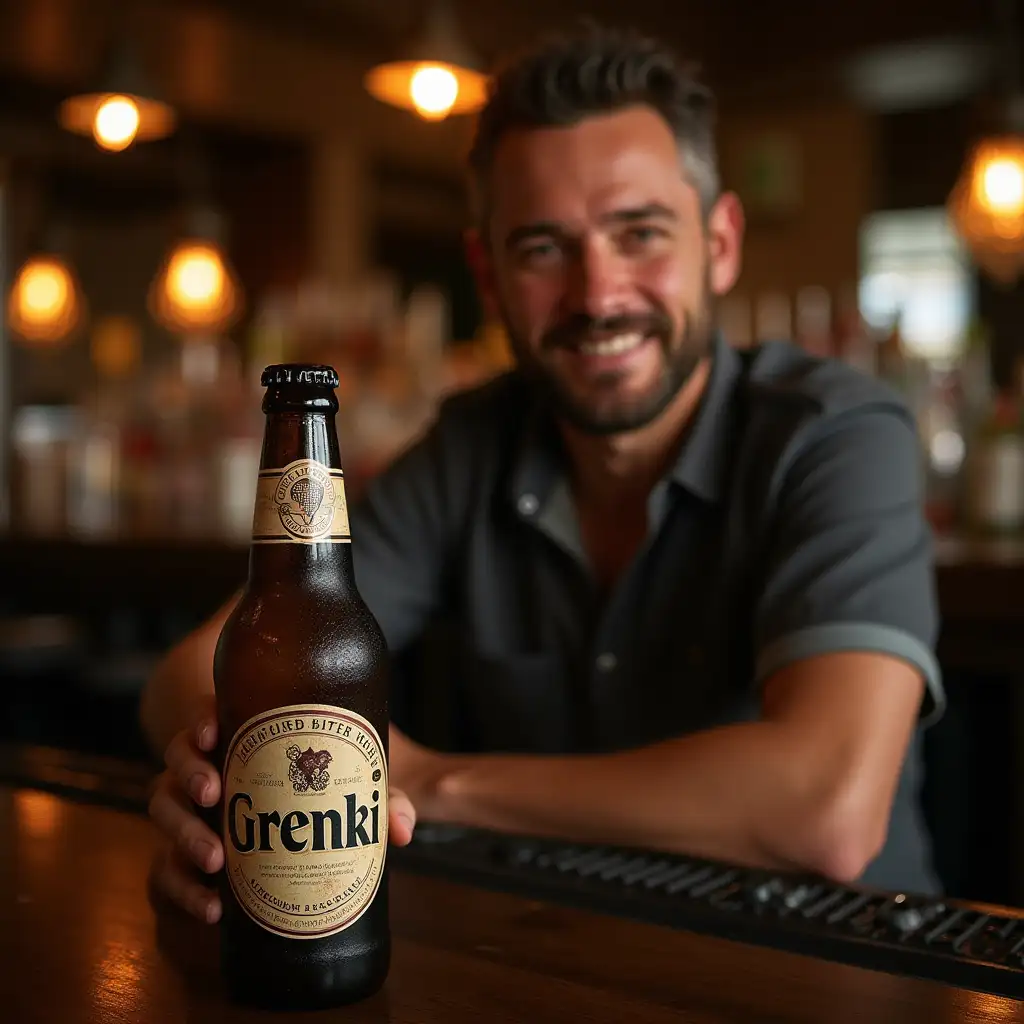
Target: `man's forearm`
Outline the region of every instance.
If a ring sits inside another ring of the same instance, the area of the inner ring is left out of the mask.
[[[171,651],[160,663],[148,682],[142,696],[139,719],[153,753],[161,756],[174,735],[182,729],[194,724],[203,698],[213,693],[212,678],[209,667],[204,668],[199,655],[187,641],[179,647]]]
[[[141,726],[155,754],[162,755],[173,736],[182,729],[195,725],[197,716],[205,701],[214,693],[213,658],[220,632],[238,599],[236,594],[208,620],[186,637],[164,657],[147,683],[141,699],[140,710]]]
[[[487,756],[458,758],[440,784],[438,804],[444,817],[485,828],[686,852],[759,866],[829,871],[829,854],[820,826],[827,812],[827,796],[812,766],[794,759],[785,730],[763,721],[728,726],[640,749],[604,755],[568,756]]]

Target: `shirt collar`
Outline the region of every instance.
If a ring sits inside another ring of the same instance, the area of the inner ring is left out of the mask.
[[[716,332],[712,348],[712,364],[709,379],[689,433],[668,476],[673,481],[705,501],[716,503],[723,499],[731,464],[736,405],[736,392],[742,368],[741,355]]]
[[[723,497],[730,467],[735,404],[734,395],[742,367],[741,356],[716,332],[712,346],[712,365],[707,385],[688,435],[667,478],[705,501],[717,504]],[[556,484],[565,478],[564,452],[557,428],[539,400],[535,399],[528,405],[511,479],[510,497],[521,516],[532,519],[543,509]]]

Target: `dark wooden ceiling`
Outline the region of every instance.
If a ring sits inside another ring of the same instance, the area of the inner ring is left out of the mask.
[[[742,86],[745,81],[788,75],[794,68],[827,67],[858,51],[916,40],[993,35],[995,22],[991,0],[729,0],[631,0],[627,6],[620,0],[506,0],[482,4],[477,0],[449,0],[466,39],[488,64],[504,50],[527,43],[539,30],[564,27],[584,17],[619,26],[626,23],[663,36],[700,63],[722,87]],[[372,60],[394,55],[415,35],[425,19],[427,0],[207,0],[176,0],[178,4],[220,9],[237,18],[272,28],[275,32],[335,43]]]
[[[0,0],[0,154],[46,152],[62,161],[101,166],[103,155],[55,130],[54,110],[67,88],[83,86],[97,70],[103,46],[119,28],[130,29],[155,10],[201,16],[211,29],[204,38],[212,49],[229,50],[224,40],[233,24],[260,30],[264,36],[308,43],[311,52],[343,54],[355,70],[342,79],[317,80],[338,108],[364,106],[364,124],[388,124],[388,147],[399,135],[405,161],[451,174],[450,150],[461,145],[455,126],[425,126],[401,120],[359,94],[357,68],[404,53],[423,25],[429,0]],[[540,0],[449,0],[465,40],[488,66],[502,51],[525,44],[540,31],[567,26],[584,16],[620,26],[627,8],[631,25],[660,35],[703,65],[706,76],[725,100],[737,96],[772,99],[781,95],[815,95],[840,88],[838,71],[851,56],[881,47],[938,39],[995,39],[992,0],[678,0]],[[119,171],[178,179],[177,143],[149,146],[117,159]],[[163,60],[194,70],[218,63],[209,53],[197,53],[172,33],[159,41]],[[236,130],[259,135],[260,125],[228,122],[215,126],[222,136]],[[185,116],[202,129],[203,111],[184,103]],[[258,107],[268,95],[249,77],[246,88],[258,87],[250,105]],[[290,138],[302,137],[300,126],[286,129]],[[289,73],[302,76],[301,63]],[[265,78],[281,73],[268,67]]]
[[[993,36],[995,23],[992,0],[718,0],[597,0],[449,0],[464,36],[488,65],[501,51],[527,43],[538,31],[566,26],[585,16],[612,24],[630,24],[665,37],[690,57],[699,60],[714,83],[725,90],[787,78],[810,69],[828,69],[855,52],[886,45],[939,37]],[[58,0],[0,0],[0,24],[5,61],[15,53],[22,66],[34,64],[52,77],[59,68],[38,66],[46,63],[47,40],[72,31],[77,42],[78,66],[65,68],[67,78],[79,77],[110,30],[144,8],[158,6],[212,12],[289,37],[331,46],[369,63],[399,54],[423,24],[429,0]]]

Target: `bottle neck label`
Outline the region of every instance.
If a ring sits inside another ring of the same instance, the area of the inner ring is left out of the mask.
[[[388,810],[388,776],[381,738],[368,720],[345,708],[305,703],[280,707],[252,717],[237,730],[229,746],[223,774],[225,870],[234,896],[243,911],[264,929],[288,939],[316,939],[335,934],[353,925],[372,904],[382,880],[387,848]]]
[[[280,469],[261,469],[258,476],[254,515],[252,543],[257,544],[302,543],[349,543],[351,539],[343,473],[310,459],[299,459]]]

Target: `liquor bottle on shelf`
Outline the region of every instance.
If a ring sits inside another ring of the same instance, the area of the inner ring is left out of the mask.
[[[1019,533],[1024,526],[1024,433],[1021,416],[1021,386],[1024,376],[1024,365],[1019,360],[1015,370],[1016,388],[998,392],[988,415],[973,433],[970,440],[966,501],[967,520],[971,529],[984,534],[1005,535]]]

